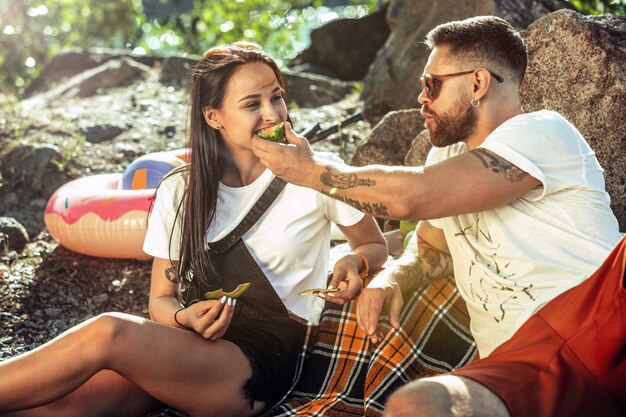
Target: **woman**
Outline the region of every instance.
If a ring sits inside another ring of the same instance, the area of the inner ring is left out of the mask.
[[[361,276],[382,266],[387,257],[386,243],[373,219],[327,196],[276,180],[251,151],[251,139],[261,130],[287,120],[284,80],[275,62],[254,44],[240,43],[210,49],[192,70],[187,147],[191,148],[190,164],[168,176],[159,187],[143,250],[154,256],[149,309],[152,320],[116,313],[103,314],[72,329],[31,352],[0,364],[0,416],[140,416],[165,404],[193,416],[253,416],[277,403],[290,387],[307,322],[316,324],[324,301],[311,296],[297,296],[304,289],[326,285],[330,220],[340,225],[354,251],[335,263],[331,285],[341,290],[320,294],[342,304],[357,296],[363,284]],[[224,296],[217,300],[206,300],[203,294],[223,288],[226,292],[245,282],[251,285],[237,300]]]

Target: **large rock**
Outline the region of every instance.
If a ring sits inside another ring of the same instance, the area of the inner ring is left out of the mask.
[[[163,84],[185,85],[188,83],[190,76],[190,69],[198,62],[201,57],[199,56],[171,56],[164,59],[161,65],[160,80]]]
[[[385,45],[379,52],[366,77],[362,97],[364,101],[364,117],[371,122],[376,122],[388,111],[416,107],[419,90],[419,76],[426,63],[430,51],[423,43],[426,33],[441,23],[481,15],[495,15],[503,18],[519,29],[523,29],[538,18],[559,9],[573,7],[564,0],[461,0],[420,1],[408,0],[391,0],[387,16],[387,21],[391,29],[391,33]]]
[[[85,137],[86,141],[92,143],[99,143],[112,140],[126,130],[125,128],[121,126],[108,123],[103,123],[94,125],[82,127],[80,131]]]
[[[365,76],[370,65],[374,60],[378,51],[384,44],[389,35],[389,28],[385,18],[388,2],[384,7],[377,11],[358,19],[340,19],[332,21],[312,31],[311,36],[311,46],[295,59],[295,64],[306,64],[327,70],[337,78],[350,81],[362,80]]]
[[[0,217],[0,256],[12,250],[19,252],[21,252],[29,241],[29,237],[27,232],[23,225],[13,218],[9,217]]]
[[[46,92],[31,97],[22,101],[22,108],[26,111],[36,110],[45,107],[62,98],[81,97],[87,97],[98,93],[105,89],[110,88],[124,86],[139,76],[148,72],[151,68],[126,56],[119,59],[110,60],[99,66],[85,71],[70,78],[54,88]]]
[[[422,166],[425,164],[428,153],[432,147],[430,140],[429,133],[427,129],[422,130],[412,142],[409,150],[404,159],[404,164],[408,166]]]
[[[132,59],[150,67],[154,66],[157,62],[162,61],[164,57],[133,54],[127,51],[93,48],[95,49],[84,49],[70,48],[62,51],[55,55],[46,65],[38,77],[29,85],[24,94],[24,97],[30,97],[52,89],[62,83],[68,80],[74,76],[83,72],[102,65],[111,60],[118,60],[124,57]]]
[[[522,86],[523,106],[526,111],[533,111],[545,108],[559,111],[579,129],[597,155],[599,162],[605,170],[607,190],[612,199],[612,207],[620,223],[620,230],[626,232],[626,18],[610,15],[587,17],[571,11],[559,11],[542,18],[530,26],[524,35],[529,48],[529,66]]]
[[[299,107],[312,108],[334,103],[343,99],[353,91],[354,87],[354,83],[339,80],[316,74],[284,70],[285,79],[287,86],[288,97],[292,103],[296,103]]]
[[[67,180],[60,166],[63,160],[63,156],[57,147],[53,145],[37,145],[20,145],[8,152],[0,161],[0,176],[15,190],[30,197],[38,197],[47,198],[62,184]]]
[[[423,117],[417,109],[390,112],[375,126],[370,134],[363,143],[359,145],[351,161],[351,165],[361,166],[373,164],[394,165],[403,165],[407,153],[415,136],[424,128],[424,121]]]

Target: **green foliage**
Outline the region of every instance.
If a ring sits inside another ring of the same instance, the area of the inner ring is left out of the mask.
[[[0,87],[5,91],[16,88],[19,93],[32,78],[36,76],[48,59],[64,47],[92,47],[97,46],[124,47],[133,42],[136,35],[135,31],[138,24],[136,16],[141,0],[46,0],[1,0],[0,5]]]
[[[567,0],[573,5],[582,12],[593,15],[604,14],[626,15],[626,0]]]
[[[353,83],[352,94],[355,95],[360,96],[364,89],[364,82],[362,81],[358,81]]]
[[[193,9],[189,12],[148,21],[143,13],[142,0],[0,0],[0,93],[21,93],[32,79],[36,77],[48,60],[62,48],[73,47],[95,47],[128,48],[137,53],[183,53],[198,54],[215,45],[243,39],[260,43],[280,62],[289,60],[307,46],[309,31],[329,19],[340,17],[359,17],[376,8],[381,0],[351,0],[352,5],[338,11],[321,7],[322,0],[195,0]],[[180,4],[180,0],[161,0],[162,3]]]
[[[53,162],[58,166],[61,171],[64,171],[70,162],[74,160],[82,151],[84,147],[86,140],[85,135],[77,134],[74,136],[67,137],[62,139],[59,145],[61,151],[61,155],[60,160],[54,160]]]
[[[218,44],[247,39],[259,43],[283,65],[308,46],[310,30],[328,21],[340,17],[359,17],[376,9],[389,0],[350,0],[349,6],[330,9],[322,6],[323,0],[194,0],[193,8],[187,12],[150,20],[145,17],[141,0],[0,0],[0,102],[3,94],[20,94],[39,73],[48,60],[64,47],[94,47],[127,48],[137,53],[187,53],[199,55],[205,50]],[[585,13],[594,14],[610,13],[626,15],[626,0],[569,0],[572,4]],[[183,0],[159,0],[163,3],[178,4]]]
[[[293,58],[308,45],[308,37],[310,30],[329,20],[340,17],[360,17],[376,9],[381,0],[352,0],[349,6],[332,10],[322,6],[322,0],[225,0],[221,1],[209,0],[195,0],[193,10],[188,13],[157,19],[142,26],[144,34],[138,46],[145,51],[180,51],[198,55],[214,45],[244,40],[260,43],[274,57],[281,62],[285,62]]]

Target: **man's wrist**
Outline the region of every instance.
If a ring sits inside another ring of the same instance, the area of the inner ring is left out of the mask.
[[[399,284],[389,269],[384,268],[372,275],[368,281],[367,286],[380,287],[392,287]]]
[[[305,187],[317,190],[326,191],[325,187],[321,179],[322,175],[325,170],[324,163],[320,161],[315,157],[312,158],[310,169],[305,177],[306,182],[304,185]]]

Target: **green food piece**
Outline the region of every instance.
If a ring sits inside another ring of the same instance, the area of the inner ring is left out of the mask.
[[[261,130],[257,132],[258,136],[263,139],[278,143],[284,142],[285,138],[285,132],[284,123],[282,122],[278,124]]]
[[[233,291],[228,292],[224,292],[222,288],[214,291],[209,291],[204,294],[205,299],[210,300],[215,300],[220,299],[224,296],[231,298],[237,298],[244,294],[248,289],[252,283],[246,283],[238,285]]]
[[[405,237],[403,241],[403,249],[406,249],[411,239],[415,236],[415,232],[414,230],[410,230]]]
[[[210,291],[205,293],[204,296],[206,300],[214,300],[222,298],[224,295],[224,293],[222,289],[218,289],[220,290]]]
[[[411,231],[415,231],[418,222],[416,221],[405,220],[401,220],[399,224],[399,226],[400,232],[403,238],[406,238],[407,234]]]
[[[238,285],[234,291],[224,293],[224,295],[230,298],[237,298],[244,294],[248,289],[250,287],[251,283],[245,283]]]

